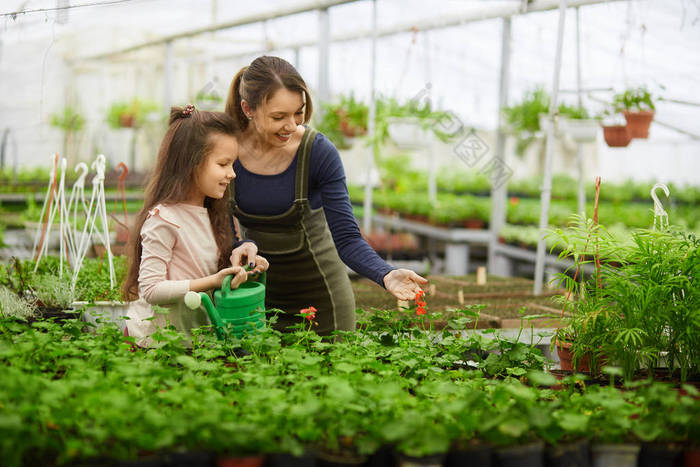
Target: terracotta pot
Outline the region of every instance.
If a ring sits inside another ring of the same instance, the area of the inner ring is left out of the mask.
[[[700,447],[695,446],[693,447],[687,447],[684,453],[683,464],[684,467],[700,467]]]
[[[604,138],[609,147],[624,147],[628,146],[632,138],[630,134],[627,126],[618,125],[614,126],[603,126],[604,134]]]
[[[469,229],[483,229],[485,225],[484,221],[480,219],[467,219],[462,221],[462,225],[466,228]]]
[[[262,467],[264,463],[264,456],[249,456],[247,457],[218,457],[215,462],[216,467]]]
[[[654,111],[646,111],[632,112],[624,111],[623,114],[627,122],[627,127],[631,137],[634,138],[641,138],[645,139],[648,138],[650,125],[654,117]]]
[[[563,342],[557,341],[556,346],[558,355],[560,359],[560,366],[561,370],[574,370],[582,372],[590,372],[590,356],[587,354],[577,362],[576,368],[574,368],[573,361],[573,354],[571,351],[572,344],[568,342]],[[607,358],[601,356],[598,366],[599,368],[603,366],[607,363]]]
[[[134,121],[134,115],[132,114],[121,114],[119,118],[120,125],[125,128],[129,128],[133,127]]]

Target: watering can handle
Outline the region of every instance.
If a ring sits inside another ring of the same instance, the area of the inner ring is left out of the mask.
[[[225,295],[231,292],[231,287],[230,285],[234,275],[227,275],[223,280],[221,288],[223,294]],[[258,282],[261,282],[264,286],[266,283],[266,273],[264,270],[259,276]]]

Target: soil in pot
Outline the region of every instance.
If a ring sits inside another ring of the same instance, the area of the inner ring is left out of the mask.
[[[554,446],[548,446],[545,452],[545,463],[546,467],[590,467],[590,450],[588,440],[579,440],[581,441],[570,443],[565,443]]]
[[[623,114],[626,120],[629,133],[632,138],[640,138],[644,139],[648,138],[650,125],[654,117],[654,112],[650,111],[630,112],[624,111]]]
[[[542,467],[544,464],[544,444],[540,442],[525,444],[510,447],[500,448],[494,451],[496,463],[496,466],[503,467]]]
[[[592,467],[637,467],[640,445],[636,444],[600,444],[595,445],[591,448],[592,458]]]
[[[643,443],[640,452],[638,463],[638,467],[673,467],[679,464],[682,454],[682,445],[674,443]]]
[[[67,320],[80,318],[80,313],[72,309],[67,309],[60,307],[50,307],[40,306],[36,309],[40,317],[45,320],[52,319],[57,322],[63,322]]]
[[[604,134],[604,138],[609,147],[624,147],[628,146],[632,138],[627,127],[628,126],[617,125],[613,126],[603,126]]]

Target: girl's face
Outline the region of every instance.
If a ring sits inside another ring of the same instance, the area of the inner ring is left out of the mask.
[[[213,133],[208,136],[209,143],[213,146],[203,162],[195,171],[195,181],[190,198],[192,204],[203,206],[205,197],[209,197],[215,199],[221,199],[224,195],[229,184],[235,177],[233,166],[238,154],[238,143],[235,137],[229,135],[217,133]]]
[[[281,88],[276,91],[256,109],[252,110],[244,100],[243,109],[245,114],[254,117],[251,122],[265,143],[273,147],[283,147],[290,141],[298,126],[303,123],[304,117],[305,104],[302,93],[289,90],[285,88]]]

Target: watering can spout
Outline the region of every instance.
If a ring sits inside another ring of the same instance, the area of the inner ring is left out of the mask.
[[[207,293],[201,292],[200,293],[189,291],[184,298],[186,306],[191,309],[196,309],[203,305],[213,325],[217,327],[223,326],[222,320],[218,312]]]

